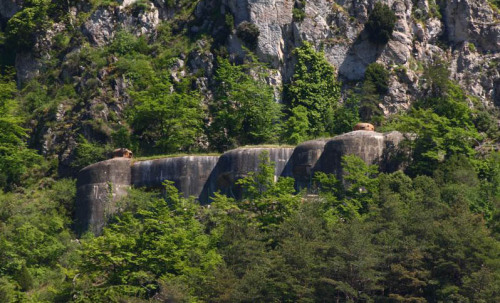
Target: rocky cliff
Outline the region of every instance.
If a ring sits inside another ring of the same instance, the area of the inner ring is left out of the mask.
[[[64,15],[36,30],[33,47],[17,49],[15,63],[19,88],[28,87],[25,93],[44,94],[57,103],[41,110],[29,125],[33,130],[30,144],[49,156],[58,156],[61,175],[70,175],[75,172],[72,165],[79,136],[102,144],[110,142],[112,135],[123,128],[127,129],[125,112],[131,101],[129,90],[136,78],[143,75],[119,73],[123,65],[116,56],[98,53],[104,48],[112,47],[125,54],[132,50],[119,48],[120,33],[125,31],[143,39],[144,43],[151,44],[162,38],[166,29],[178,39],[187,36],[191,47],[180,47],[172,42],[172,50],[165,65],[165,74],[175,84],[191,77],[204,105],[214,95],[213,80],[217,56],[227,55],[235,62],[240,62],[252,53],[267,66],[267,82],[275,87],[276,99],[281,100],[282,86],[290,81],[296,61],[293,50],[305,41],[312,43],[317,50],[323,50],[328,61],[335,67],[345,92],[357,86],[363,79],[367,66],[377,61],[389,71],[388,90],[377,105],[388,115],[408,109],[413,101],[421,97],[423,66],[440,59],[449,65],[452,78],[458,82],[469,96],[470,104],[481,104],[488,108],[500,107],[500,14],[497,7],[485,0],[307,0],[249,0],[151,1],[121,0],[106,2],[69,1],[63,10]],[[386,45],[374,45],[369,39],[364,27],[376,2],[387,4],[396,13],[397,21],[391,38]],[[23,8],[24,1],[2,0],[0,4],[0,17],[4,25],[15,13]],[[238,34],[238,27],[250,23],[259,30],[255,45],[249,45]],[[57,91],[50,92],[41,80],[39,86],[33,85],[33,79],[53,79],[61,85]],[[75,88],[75,96],[58,97],[69,82]],[[198,146],[207,148],[206,140],[201,135]],[[141,60],[126,64],[141,65]],[[153,50],[150,56],[155,57],[157,52]]]

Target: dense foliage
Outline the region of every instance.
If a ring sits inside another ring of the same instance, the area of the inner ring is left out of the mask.
[[[370,14],[369,18],[366,24],[365,23],[365,28],[369,36],[370,41],[376,44],[385,44],[389,41],[392,36],[393,31],[397,20],[397,18],[393,10],[387,5],[380,2],[376,2],[374,8]]]
[[[323,52],[316,52],[310,43],[305,42],[302,46],[294,50],[297,59],[294,74],[289,85],[287,85],[285,94],[292,110],[292,114],[295,115],[300,111],[307,108],[308,127],[306,132],[309,137],[327,136],[333,134],[335,125],[334,120],[334,116],[335,110],[339,107],[338,103],[340,96],[340,86],[336,78],[335,70],[325,58]],[[299,109],[294,109],[300,106],[303,106]],[[297,135],[291,134],[292,137]]]
[[[293,180],[285,178],[274,181],[273,164],[263,155],[259,171],[239,181],[244,193],[240,201],[217,194],[209,208],[200,206],[192,200],[181,198],[171,184],[166,183],[166,199],[153,192],[132,191],[121,203],[122,212],[114,217],[99,237],[88,235],[76,243],[71,241],[69,226],[74,183],[65,181],[55,183],[30,195],[1,194],[0,199],[2,221],[0,271],[0,297],[5,302],[36,301],[115,302],[146,302],[150,300],[169,302],[331,301],[422,302],[456,301],[495,302],[500,298],[499,280],[500,236],[497,228],[500,170],[500,155],[489,163],[496,165],[490,178],[482,180],[466,157],[455,157],[438,166],[433,177],[420,176],[412,179],[401,172],[380,175],[376,166],[368,166],[360,159],[352,156],[342,159],[345,171],[344,182],[324,173],[316,175],[315,182],[319,197],[294,193]],[[479,203],[489,200],[497,204],[487,216]]]
[[[343,84],[354,89],[341,96],[341,83],[322,53],[306,42],[292,52],[296,65],[290,81],[282,87],[270,86],[272,69],[258,62],[249,49],[243,48],[237,57],[229,56],[225,47],[229,34],[236,34],[250,49],[258,43],[259,28],[246,21],[234,28],[234,16],[216,10],[203,21],[219,30],[205,33],[191,17],[198,1],[169,0],[162,3],[177,14],[162,23],[152,37],[137,36],[125,28],[117,30],[109,44],[94,48],[79,30],[97,8],[116,8],[122,1],[91,0],[74,17],[68,9],[72,1],[24,0],[22,9],[2,25],[0,44],[0,302],[432,302],[500,302],[500,153],[493,151],[500,138],[497,113],[466,94],[450,77],[448,67],[439,60],[422,68],[419,97],[408,111],[385,118],[380,106],[395,70],[376,63],[369,64],[363,82]],[[348,132],[360,120],[391,130],[401,130],[409,137],[403,144],[403,171],[388,174],[352,155],[342,158],[343,178],[316,172],[308,191],[296,192],[292,178],[274,178],[274,167],[265,153],[261,154],[259,170],[238,181],[239,199],[216,194],[209,207],[181,197],[168,181],[161,192],[134,189],[118,203],[120,212],[111,217],[101,236],[87,235],[78,240],[72,230],[76,182],[68,177],[87,165],[106,158],[114,147],[130,147],[136,155],[223,150],[245,145],[284,142],[296,144],[308,139]],[[11,54],[32,48],[41,32],[57,21],[67,25],[53,36],[39,76],[16,87]],[[392,9],[377,2],[365,27],[372,43],[386,44],[391,37],[396,18]],[[300,22],[305,16],[305,0],[294,1],[294,20]],[[139,0],[129,7],[135,17],[149,8],[149,1]],[[437,16],[436,1],[429,2],[433,16]],[[283,92],[283,104],[276,102]]]
[[[210,105],[210,109],[213,120],[209,127],[209,141],[221,151],[242,145],[275,142],[278,133],[281,113],[281,105],[275,102],[272,88],[260,79],[256,79],[244,71],[252,66],[248,65],[233,65],[226,59],[219,58],[219,67],[216,74],[217,88],[215,92],[214,100]]]
[[[16,91],[15,84],[8,76],[0,76],[0,190],[5,189],[10,189],[19,185],[32,175],[32,177],[36,177],[36,171],[42,161],[40,156],[33,150],[26,148],[27,130],[22,127],[23,119],[18,112],[18,105],[14,97]]]

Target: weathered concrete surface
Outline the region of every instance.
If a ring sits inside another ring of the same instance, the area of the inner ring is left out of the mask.
[[[355,155],[361,158],[368,164],[378,164],[383,154],[385,143],[383,134],[377,132],[371,131],[358,130],[335,137],[326,143],[323,154],[319,160],[319,169],[324,172],[334,174],[340,179],[342,178],[343,172],[341,165],[341,160],[344,155]]]
[[[304,188],[310,188],[314,174],[319,168],[317,164],[324,150],[325,144],[331,139],[321,139],[319,140],[312,140],[301,143],[295,148],[290,160],[290,165],[292,169],[292,175],[295,180],[295,186],[298,191]]]
[[[136,162],[132,166],[132,177],[131,182],[133,186],[153,188],[156,187],[162,187],[162,183],[166,180],[173,181],[176,188],[186,197],[193,196],[200,199],[200,196],[207,181],[218,161],[219,156],[185,156],[181,157],[176,157]]]
[[[173,181],[175,186],[185,197],[194,196],[203,204],[209,203],[212,196],[217,191],[234,198],[241,198],[241,188],[236,185],[236,181],[259,169],[260,155],[264,152],[268,152],[270,161],[275,163],[274,177],[295,177],[297,190],[310,187],[312,178],[317,171],[335,174],[338,178],[342,180],[341,158],[346,155],[357,155],[368,164],[379,164],[381,171],[390,172],[401,168],[402,151],[398,148],[404,137],[399,131],[383,134],[372,131],[358,130],[329,139],[313,140],[302,143],[295,148],[287,147],[269,148],[265,147],[241,148],[229,151],[220,156],[188,156],[133,162],[127,158],[116,158],[91,165],[83,169],[78,176],[76,210],[76,230],[79,235],[89,230],[96,234],[100,233],[109,216],[116,212],[116,202],[118,198],[124,196],[131,185],[139,187],[160,188],[165,180]]]
[[[294,148],[265,148],[257,147],[255,148],[241,148],[229,151],[223,154],[220,158],[207,184],[208,192],[220,191],[222,193],[231,197],[240,198],[241,192],[237,185],[235,187],[235,182],[239,179],[246,177],[248,173],[258,171],[260,161],[259,157],[262,152],[268,152],[270,161],[275,162],[275,179],[281,176],[292,177],[291,167],[288,164]]]
[[[405,168],[405,160],[408,156],[408,150],[402,146],[401,142],[402,143],[405,138],[403,134],[397,131],[392,131],[384,134],[384,149],[382,157],[380,163],[380,170],[383,172],[394,172]]]
[[[126,195],[131,183],[131,178],[130,159],[124,158],[115,158],[90,165],[80,171],[77,178],[77,189],[75,211],[75,229],[78,235],[89,231],[99,235],[106,222],[108,217],[116,212],[116,201],[121,197]]]

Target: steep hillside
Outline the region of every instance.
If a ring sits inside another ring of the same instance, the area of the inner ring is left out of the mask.
[[[0,0],[0,302],[311,302],[500,302],[500,12],[497,0],[33,0]],[[132,154],[134,158],[104,159]]]
[[[482,109],[500,107],[500,77],[499,70],[500,30],[499,11],[493,2],[486,4],[482,0],[450,1],[419,0],[379,1],[330,1],[324,0],[302,1],[234,1],[230,0],[172,1],[127,0],[123,1],[56,1],[34,0],[24,1],[2,0],[0,9],[4,39],[1,47],[3,66],[15,66],[17,84],[20,91],[18,98],[30,122],[31,136],[30,145],[49,157],[57,157],[61,175],[71,175],[89,161],[78,156],[78,145],[93,144],[102,151],[93,160],[104,158],[104,151],[116,146],[126,146],[144,154],[201,150],[225,150],[239,144],[274,142],[285,139],[260,133],[245,139],[234,133],[223,124],[239,122],[217,121],[216,112],[224,111],[220,103],[221,95],[230,93],[220,83],[227,76],[244,83],[243,87],[232,86],[229,90],[238,91],[249,96],[248,85],[267,92],[257,107],[274,108],[268,101],[270,91],[259,86],[272,86],[275,100],[285,104],[285,121],[295,105],[287,89],[287,83],[293,81],[298,55],[295,49],[308,41],[314,49],[322,51],[327,61],[334,66],[341,86],[344,103],[356,92],[363,102],[372,104],[368,114],[361,113],[361,119],[381,124],[380,115],[386,116],[408,110],[413,102],[426,95],[426,67],[437,63],[445,65],[450,73],[450,77],[463,88],[472,107]],[[395,17],[389,41],[375,41],[367,25],[376,2],[387,4]],[[384,77],[382,89],[366,87],[365,70],[376,62]],[[245,80],[243,75],[217,73],[221,64],[217,58],[229,58],[232,63],[243,64],[239,69],[253,77]],[[160,112],[156,108],[162,102],[171,106],[177,102],[183,104],[180,109]],[[172,91],[174,96],[160,102],[155,101],[158,91]],[[331,135],[336,131],[326,130],[308,136]],[[162,125],[161,119],[170,120],[169,126]],[[158,145],[159,137],[168,138]],[[179,133],[171,128],[186,130]]]

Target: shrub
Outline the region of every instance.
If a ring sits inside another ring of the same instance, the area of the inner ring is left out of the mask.
[[[304,20],[305,18],[305,11],[301,9],[297,8],[293,8],[293,20],[297,22],[300,22]]]
[[[474,43],[469,43],[468,45],[469,51],[474,52],[476,52],[476,47]]]
[[[365,72],[365,81],[369,81],[375,86],[377,93],[382,94],[387,93],[388,89],[389,72],[385,68],[384,66],[378,63],[371,63],[367,68]]]
[[[70,165],[77,171],[89,165],[107,159],[107,154],[110,150],[105,147],[98,144],[87,141],[82,135],[78,139],[78,144],[74,151],[74,160]]]
[[[221,151],[240,145],[268,143],[274,142],[279,131],[279,123],[281,115],[281,106],[275,102],[272,89],[269,85],[260,79],[255,79],[246,73],[251,66],[245,65],[233,65],[226,59],[219,58],[219,64],[215,79],[217,84],[213,101],[210,105],[210,110],[213,120],[208,130],[208,138],[212,145]]]
[[[234,18],[232,14],[228,13],[225,16],[225,24],[228,30],[232,32],[234,29]]]
[[[17,49],[29,49],[34,44],[36,33],[46,28],[48,21],[47,15],[50,1],[44,0],[34,0],[25,2],[25,7],[11,18],[9,20],[7,24],[7,38],[10,45]]]
[[[249,46],[253,48],[257,45],[258,38],[260,34],[260,32],[258,28],[255,24],[245,21],[244,21],[238,25],[237,30],[237,36],[242,40]]]
[[[377,2],[374,9],[370,15],[368,22],[366,23],[365,28],[369,35],[369,40],[376,44],[386,44],[391,37],[394,29],[397,18],[395,14],[387,5]]]

